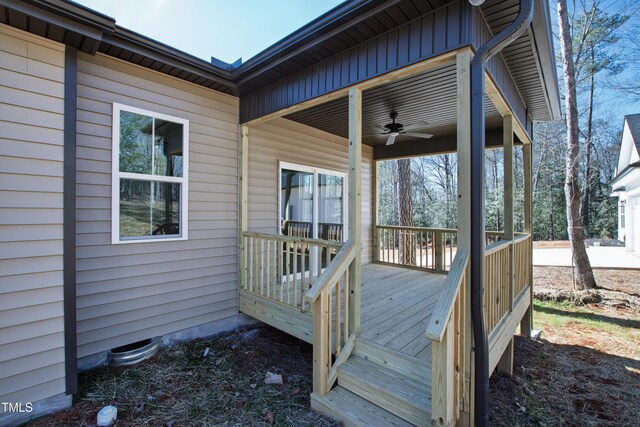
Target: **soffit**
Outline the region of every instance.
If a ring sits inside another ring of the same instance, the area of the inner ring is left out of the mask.
[[[456,64],[450,64],[438,68],[363,91],[362,111],[363,119],[362,131],[364,144],[376,147],[386,143],[386,137],[368,135],[380,133],[378,126],[391,122],[389,114],[392,110],[398,112],[397,121],[406,126],[423,120],[428,122],[427,126],[411,131],[431,133],[438,137],[455,135],[457,119],[456,106]],[[346,138],[348,137],[348,101],[346,97],[335,100],[285,116],[289,119]],[[488,98],[485,98],[486,116],[486,129],[502,128],[502,119],[498,111]],[[399,136],[396,142],[402,142],[415,140],[428,142],[428,140]]]

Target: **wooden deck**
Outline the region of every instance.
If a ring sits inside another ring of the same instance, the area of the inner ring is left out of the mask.
[[[362,267],[361,332],[359,338],[381,345],[392,350],[421,360],[430,365],[430,342],[424,335],[429,320],[447,275],[393,266],[377,264],[369,264]],[[267,298],[241,291],[240,296],[240,311],[308,342],[312,342],[312,316],[310,311],[303,311]]]
[[[431,314],[440,294],[446,275],[427,272],[399,267],[376,264],[369,264],[362,267],[362,329],[360,337],[404,354],[430,362],[430,341],[424,336]]]

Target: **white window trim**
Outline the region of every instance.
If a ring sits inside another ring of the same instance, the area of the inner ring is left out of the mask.
[[[283,217],[281,196],[282,174],[283,169],[295,170],[301,172],[312,173],[314,177],[313,218],[317,223],[318,211],[318,201],[317,192],[318,174],[338,176],[343,178],[343,241],[347,242],[348,236],[348,217],[347,213],[348,201],[347,193],[348,189],[348,174],[344,172],[333,170],[313,167],[311,166],[281,161],[278,161],[277,196],[278,194],[278,226],[277,224],[278,234],[281,234],[281,228],[280,224]],[[317,240],[317,227],[314,227],[314,236],[311,237]]]
[[[177,241],[188,240],[188,211],[189,179],[189,121],[184,119],[117,103],[113,103],[112,122],[112,187],[111,200],[111,238],[112,244],[121,244]],[[183,177],[156,176],[119,171],[120,140],[119,136],[121,111],[125,111],[148,116],[158,119],[179,123],[183,125]],[[120,178],[149,181],[180,183],[180,226],[181,234],[177,236],[161,235],[127,239],[120,239]]]
[[[344,172],[333,170],[314,167],[300,164],[278,161],[277,196],[278,210],[277,229],[279,235],[282,235],[281,220],[283,218],[281,194],[282,192],[282,169],[294,170],[313,174],[314,178],[313,210],[313,216],[317,226],[318,210],[318,174],[338,176],[343,178],[343,241],[347,242],[348,234],[348,216],[347,212],[348,202],[348,174]],[[309,277],[310,274],[319,275],[316,264],[313,272],[310,270],[305,273],[305,277]],[[317,239],[318,226],[313,227],[314,232],[313,239]],[[303,273],[299,272],[295,278],[301,279]],[[282,275],[282,279],[283,284],[287,279],[286,275]],[[314,248],[313,260],[318,258],[315,254],[316,248]]]

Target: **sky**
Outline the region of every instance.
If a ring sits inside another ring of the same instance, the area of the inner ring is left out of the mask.
[[[315,18],[342,2],[342,0],[75,0],[79,3],[115,19],[119,25],[208,61],[213,56],[226,62],[233,62],[241,57],[245,61]]]

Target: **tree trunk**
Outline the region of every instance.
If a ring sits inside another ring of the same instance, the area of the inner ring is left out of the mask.
[[[565,189],[567,212],[567,228],[571,244],[574,279],[574,287],[580,290],[597,288],[584,243],[584,236],[580,211],[580,197],[578,183],[578,174],[579,132],[575,72],[571,39],[567,10],[566,0],[557,0],[557,5],[560,40],[563,62],[563,69],[565,88],[565,100],[567,132],[566,174]]]
[[[398,165],[399,211],[399,222],[400,226],[413,227],[413,221],[412,214],[413,208],[411,186],[411,159],[401,159],[397,161]],[[415,239],[412,232],[401,232],[399,246],[399,259],[401,264],[405,265],[416,266],[415,253]]]
[[[592,71],[590,75],[589,100],[586,141],[585,148],[585,176],[583,186],[581,214],[584,229],[588,231],[589,229],[589,206],[590,202],[589,197],[591,189],[591,175],[590,171],[591,167],[591,156],[592,134],[593,112],[593,103],[595,84],[594,80],[595,72]],[[591,48],[591,58],[593,64],[594,59],[595,61],[593,48]]]

